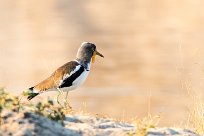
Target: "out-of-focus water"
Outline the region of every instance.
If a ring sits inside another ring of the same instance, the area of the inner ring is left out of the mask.
[[[78,109],[86,103],[86,107],[88,111],[96,113],[107,114],[114,117],[126,118],[146,116],[149,113],[156,115],[161,114],[161,125],[178,125],[178,118],[182,124],[187,120],[188,112],[188,106],[192,103],[187,90],[192,90],[202,94],[203,85],[204,51],[203,45],[204,41],[204,16],[203,7],[204,1],[200,0],[195,1],[191,0],[186,1],[166,0],[146,1],[148,0],[115,0],[111,1],[103,0],[91,0],[87,1],[79,0],[46,0],[42,1],[36,0],[21,0],[17,1],[5,0],[0,0],[0,86],[4,86],[9,90],[18,94],[24,89],[34,85],[48,76],[58,67],[70,60],[74,59],[78,48],[83,41],[90,41],[96,43],[99,51],[104,54],[105,58],[98,58],[92,66],[92,70],[85,84],[79,89],[70,93],[70,98],[74,108]]]

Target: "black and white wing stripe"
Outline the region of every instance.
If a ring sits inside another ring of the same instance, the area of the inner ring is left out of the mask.
[[[83,67],[85,66],[83,66],[79,64],[79,65],[75,67],[75,68],[72,72],[68,74],[67,72],[66,76],[65,74],[59,86],[59,88],[69,87],[73,85],[73,83],[78,77],[82,75],[82,73],[86,71],[87,70]]]

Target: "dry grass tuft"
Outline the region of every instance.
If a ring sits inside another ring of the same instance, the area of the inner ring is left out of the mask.
[[[193,87],[192,82],[191,80],[188,80],[184,82],[184,89],[186,90],[189,97],[190,102],[191,100],[191,105],[189,107],[189,114],[187,122],[187,128],[194,129],[195,132],[201,135],[203,135],[204,133],[204,101],[202,99],[202,94],[198,93],[200,91],[198,91]]]
[[[148,116],[142,119],[136,119],[135,123],[136,129],[135,133],[127,134],[129,135],[144,136],[146,136],[148,134],[148,130],[151,128],[155,128],[158,124],[160,120],[160,116],[154,116],[148,115]]]
[[[204,133],[204,103],[200,97],[198,96],[194,96],[193,101],[193,105],[190,111],[189,118],[189,125],[192,129],[193,127],[197,133],[203,135]]]

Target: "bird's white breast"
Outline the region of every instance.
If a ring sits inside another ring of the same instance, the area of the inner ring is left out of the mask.
[[[72,84],[72,86],[76,86],[77,87],[83,84],[87,77],[89,73],[90,72],[85,70],[81,75],[77,78],[76,79]]]

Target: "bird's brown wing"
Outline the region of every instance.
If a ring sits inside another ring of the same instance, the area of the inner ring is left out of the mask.
[[[65,75],[70,74],[73,70],[74,72],[75,68],[79,65],[79,63],[75,61],[71,61],[67,63],[60,67],[49,77],[35,86],[34,85],[34,89],[39,91],[39,93],[47,90],[50,89],[58,88],[58,87],[62,81]]]

